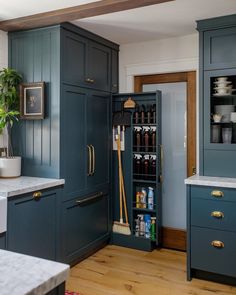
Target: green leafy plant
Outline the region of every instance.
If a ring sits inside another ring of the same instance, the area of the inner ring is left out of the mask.
[[[8,143],[7,156],[12,158],[13,154],[11,140],[11,129],[15,121],[19,120],[18,115],[19,117],[19,91],[18,86],[22,80],[22,76],[15,70],[10,68],[5,68],[0,71],[0,132],[1,134],[6,127],[8,135]]]

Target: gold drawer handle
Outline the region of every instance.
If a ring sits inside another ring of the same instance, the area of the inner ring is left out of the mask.
[[[38,191],[39,192],[35,192],[33,193],[33,197],[34,199],[38,199],[42,196],[42,192]]]
[[[211,193],[211,196],[218,198],[222,198],[224,195],[225,194],[221,191],[217,190],[213,190]]]
[[[211,245],[216,248],[224,248],[224,243],[221,241],[215,240],[211,242]]]
[[[211,216],[219,219],[222,218],[224,218],[224,213],[219,211],[213,211],[212,213],[211,211]]]

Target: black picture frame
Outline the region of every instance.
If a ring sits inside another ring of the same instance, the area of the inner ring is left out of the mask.
[[[44,96],[45,88],[45,82],[38,82],[34,83],[22,83],[20,86],[20,115],[21,119],[27,119],[31,120],[40,119],[44,119],[45,115],[45,94]]]

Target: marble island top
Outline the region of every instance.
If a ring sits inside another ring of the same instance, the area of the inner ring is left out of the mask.
[[[195,175],[185,179],[185,184],[193,185],[206,186],[224,187],[229,188],[236,188],[236,178],[231,178],[217,177],[203,176],[197,175]]]
[[[20,176],[22,177],[14,178],[10,178],[8,179],[4,178],[0,178],[0,196],[7,197],[9,197],[22,194],[31,192],[33,191],[45,189],[53,187],[62,185],[65,183],[64,179],[60,179],[40,178],[36,177]]]
[[[1,295],[42,295],[47,293],[55,288],[64,282],[68,278],[69,274],[69,265],[64,264],[30,256],[20,254],[3,250],[0,250],[0,291]]]

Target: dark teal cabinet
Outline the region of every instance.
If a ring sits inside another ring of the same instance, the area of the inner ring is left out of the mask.
[[[63,29],[62,32],[62,46],[63,50],[62,71],[63,82],[71,84],[105,91],[110,91],[111,83],[111,48],[102,44],[85,37],[81,36],[74,32]]]
[[[43,258],[55,260],[56,256],[57,230],[57,218],[59,195],[59,190],[55,189],[54,190],[50,190],[39,192],[30,193],[22,196],[12,197],[8,203],[8,219],[7,242],[7,250],[24,254],[26,254]],[[41,193],[40,197],[37,193]]]
[[[109,215],[108,215],[110,203],[110,197],[106,189],[91,194],[63,203],[61,210],[62,231],[64,232],[63,238],[60,245],[63,261],[72,264],[76,261],[78,261],[78,257],[83,258],[90,253],[88,249],[92,250],[103,244],[109,237],[110,226]]]
[[[217,187],[211,186],[207,186],[187,185],[187,208],[188,212],[187,217],[187,238],[188,242],[187,267],[188,281],[193,277],[203,278],[220,282],[231,283],[235,283],[236,275],[235,265],[236,255],[235,249],[236,237],[236,220],[235,216],[236,200],[236,190],[232,188]]]
[[[236,170],[234,164],[236,160],[236,123],[231,120],[230,116],[231,112],[235,112],[236,100],[236,94],[234,89],[236,88],[236,55],[235,51],[236,41],[236,15],[229,15],[231,16],[220,17],[207,20],[202,20],[197,22],[200,39],[200,89],[199,94],[200,98],[199,102],[200,110],[199,119],[200,141],[200,166],[199,164],[200,175],[230,177],[236,177]],[[231,133],[229,141],[224,139],[225,132]],[[221,114],[220,122],[214,119],[214,114]],[[218,83],[221,76],[227,81],[222,84]],[[224,111],[225,106],[233,106],[231,110]],[[230,85],[233,90],[230,90]]]
[[[3,234],[0,234],[0,249],[5,249],[6,243],[5,245],[6,242],[5,233],[1,233]]]
[[[112,65],[111,70],[112,68],[111,79],[111,92],[115,94],[116,93],[118,93],[119,87],[119,62],[118,51],[113,49],[111,53],[111,61]]]

